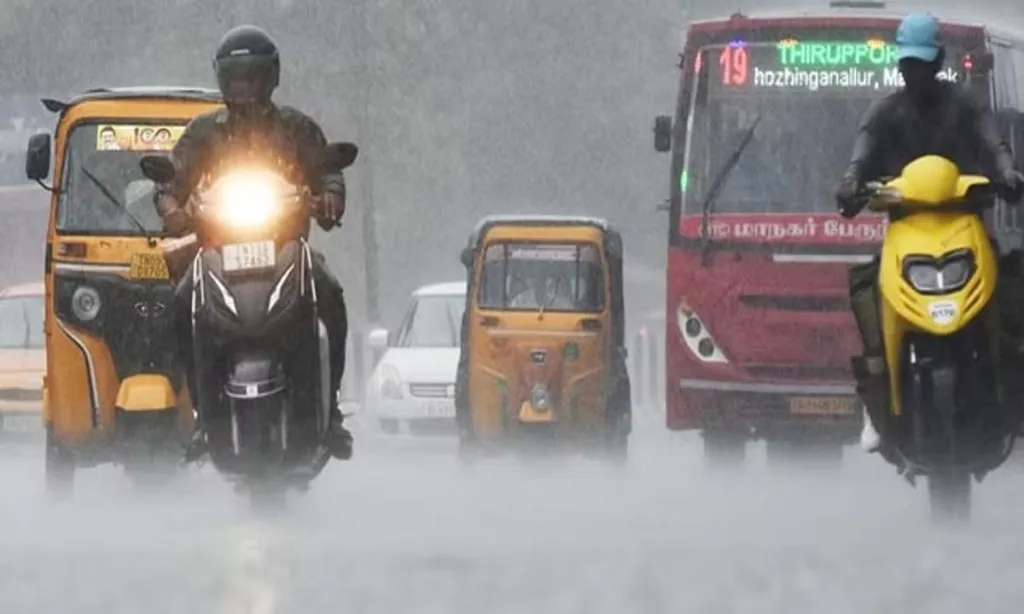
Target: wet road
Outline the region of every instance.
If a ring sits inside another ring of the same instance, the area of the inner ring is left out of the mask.
[[[120,614],[263,612],[443,613],[709,613],[1018,612],[1024,595],[1024,553],[1017,528],[1024,517],[1024,475],[1014,469],[991,477],[977,491],[974,526],[959,533],[940,533],[929,527],[923,483],[915,493],[877,459],[850,449],[842,471],[829,477],[807,473],[778,475],[763,466],[763,446],[756,446],[743,474],[717,475],[705,473],[696,437],[674,437],[656,430],[637,434],[629,467],[619,475],[596,463],[577,461],[544,470],[506,462],[464,474],[446,445],[401,445],[364,442],[353,463],[332,465],[306,496],[293,499],[284,518],[261,519],[208,469],[190,473],[166,493],[142,495],[111,468],[82,472],[74,502],[52,504],[43,496],[41,454],[36,450],[8,451],[0,460],[0,612],[19,614],[65,612]]]

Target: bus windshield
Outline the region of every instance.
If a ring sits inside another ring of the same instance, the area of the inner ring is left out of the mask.
[[[87,123],[78,125],[71,131],[67,141],[57,216],[57,231],[70,233],[128,235],[157,234],[162,230],[162,222],[154,207],[152,182],[143,175],[139,163],[144,154],[170,150],[184,130],[184,125],[140,125]]]
[[[760,118],[752,137],[722,184],[714,203],[714,213],[756,214],[777,213],[826,213],[834,211],[833,189],[848,161],[860,121],[872,102],[902,87],[893,46],[880,42],[847,43],[837,42],[809,43],[790,41],[779,43],[737,43],[702,47],[696,68],[697,85],[690,111],[690,139],[680,185],[689,215],[701,213],[694,210],[704,199],[725,163],[756,119]],[[939,77],[959,82],[965,81],[963,72],[947,67]],[[961,57],[953,49],[950,58]]]

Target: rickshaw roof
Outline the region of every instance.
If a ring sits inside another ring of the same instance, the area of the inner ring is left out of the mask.
[[[94,88],[77,95],[66,101],[43,100],[44,106],[51,111],[56,112],[80,103],[93,100],[124,100],[161,99],[218,103],[222,102],[222,96],[219,90],[208,88],[185,86],[131,86],[129,87],[108,87]]]
[[[31,282],[9,286],[0,290],[0,298],[6,298],[30,296],[41,296],[45,295],[45,284],[42,282]]]
[[[464,296],[467,292],[467,286],[466,282],[448,282],[446,283],[433,284],[420,287],[413,292],[413,296],[417,297],[426,296]]]
[[[496,226],[520,226],[524,227],[537,226],[588,226],[596,229],[617,241],[621,240],[618,232],[606,219],[589,216],[557,215],[513,215],[504,214],[484,217],[476,226],[469,237],[469,246],[475,249],[479,247],[480,241],[485,233],[490,229]]]

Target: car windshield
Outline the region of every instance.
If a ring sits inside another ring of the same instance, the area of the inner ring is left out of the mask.
[[[43,323],[44,305],[42,296],[17,296],[19,297],[0,298],[0,349],[36,349],[44,347]]]
[[[600,312],[604,307],[604,268],[597,245],[587,244],[492,243],[486,248],[478,303],[482,309],[537,310],[579,312]]]
[[[415,298],[407,314],[399,336],[398,347],[459,347],[461,340],[461,326],[465,303],[465,297],[461,295],[446,295],[442,296],[422,296]]]
[[[714,212],[748,214],[783,213],[832,213],[834,184],[848,162],[860,122],[872,102],[896,90],[903,83],[894,59],[894,48],[880,43],[790,43],[709,46],[701,50],[696,96],[691,111],[692,127],[685,172],[679,180],[691,214],[704,199],[722,168],[756,118],[760,118],[751,139],[724,180],[714,203]],[[965,78],[950,67],[940,77],[960,82]]]
[[[149,233],[158,234],[162,229],[162,222],[154,207],[153,196],[153,183],[142,174],[139,164],[142,155],[171,149],[185,127],[178,125],[165,125],[81,124],[72,130],[67,141],[57,217],[57,230],[70,233],[132,235],[142,234],[142,227]]]

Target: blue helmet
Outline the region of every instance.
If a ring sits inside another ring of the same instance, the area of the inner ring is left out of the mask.
[[[938,19],[929,13],[914,13],[907,16],[900,24],[896,34],[897,60],[910,59],[915,59],[927,62],[934,62],[939,55],[941,44],[939,38],[940,29]]]

